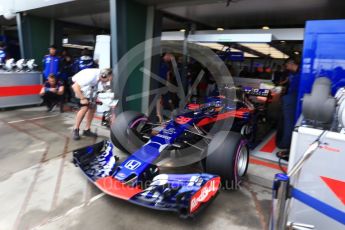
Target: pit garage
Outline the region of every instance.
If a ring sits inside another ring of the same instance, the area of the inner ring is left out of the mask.
[[[0,163],[0,229],[244,229],[296,230],[317,229],[345,229],[345,175],[341,165],[344,160],[344,118],[345,18],[343,1],[310,0],[306,1],[240,0],[213,1],[205,0],[176,1],[152,0],[60,0],[27,2],[0,0]]]

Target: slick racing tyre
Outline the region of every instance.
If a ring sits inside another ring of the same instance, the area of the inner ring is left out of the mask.
[[[138,112],[132,111],[125,111],[118,115],[114,121],[111,126],[111,141],[117,148],[126,153],[133,153],[142,146],[144,142],[141,138],[140,134],[140,130],[144,127],[148,119],[144,114]]]
[[[219,131],[219,132],[215,134],[207,149],[207,155],[204,166],[207,173],[215,174],[220,176],[222,180],[222,187],[225,189],[237,189],[239,184],[244,176],[246,174],[249,162],[249,149],[245,141],[239,133],[223,131]]]

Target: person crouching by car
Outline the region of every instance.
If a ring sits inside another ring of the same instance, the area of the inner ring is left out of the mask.
[[[75,125],[73,129],[73,140],[80,140],[79,130],[81,123],[86,115],[86,125],[82,135],[92,137],[97,137],[96,133],[90,132],[91,125],[96,108],[94,101],[95,95],[98,91],[102,90],[98,86],[105,88],[107,82],[111,81],[112,77],[112,70],[109,68],[102,69],[102,70],[94,68],[90,68],[82,70],[72,77],[73,84],[72,87],[76,97],[80,99],[80,109],[77,114],[76,117]]]
[[[44,84],[40,92],[40,94],[42,98],[48,109],[47,112],[53,111],[57,104],[60,104],[60,112],[62,112],[63,106],[63,102],[64,86],[62,82],[57,80],[53,74],[50,74],[47,79],[47,80]]]

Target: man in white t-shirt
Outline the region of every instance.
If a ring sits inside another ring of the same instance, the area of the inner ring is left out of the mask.
[[[82,121],[86,114],[86,126],[83,132],[83,136],[97,137],[97,134],[90,131],[90,129],[93,118],[95,111],[95,106],[90,106],[90,99],[94,98],[96,93],[99,89],[99,87],[105,86],[112,78],[112,70],[108,68],[102,70],[94,68],[91,68],[82,70],[72,77],[73,84],[72,87],[74,91],[76,97],[80,99],[80,109],[77,114],[76,118],[76,122],[73,131],[73,140],[80,140],[79,129]]]

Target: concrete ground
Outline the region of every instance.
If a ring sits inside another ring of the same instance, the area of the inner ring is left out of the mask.
[[[108,137],[110,131],[100,126],[100,121],[95,120],[93,130],[97,129],[99,136],[97,140],[85,137],[76,142],[70,139],[74,115],[73,113],[46,113],[44,107],[34,107],[0,112],[0,141],[1,145],[0,154],[0,230],[19,229],[140,229],[166,229],[227,229],[246,230],[267,229],[271,195],[270,186],[274,171],[256,165],[250,166],[248,178],[240,189],[236,191],[222,191],[212,204],[194,219],[184,220],[172,213],[161,212],[140,207],[109,196],[102,193],[90,183],[71,162],[71,152],[80,147],[86,146]],[[123,157],[126,157],[122,153],[118,153]]]

